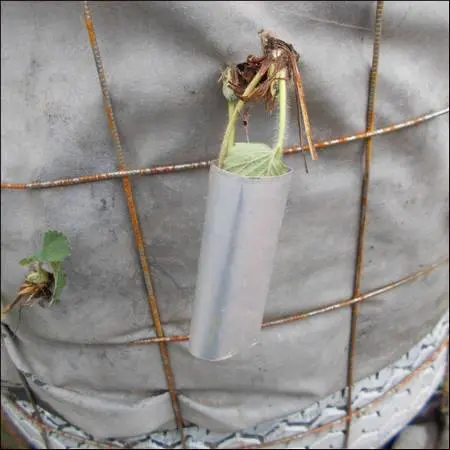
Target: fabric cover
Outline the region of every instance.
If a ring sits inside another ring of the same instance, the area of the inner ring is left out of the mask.
[[[375,1],[339,2],[135,2],[92,2],[93,16],[127,162],[130,168],[213,159],[218,152],[226,121],[226,103],[217,84],[220,71],[228,62],[239,62],[260,51],[257,32],[264,27],[295,46],[301,56],[301,69],[315,141],[364,131],[375,9]],[[60,304],[48,309],[37,307],[23,311],[15,339],[6,326],[2,327],[8,355],[2,349],[2,360],[36,376],[41,382],[32,385],[39,397],[65,418],[98,438],[131,436],[175,425],[158,345],[128,347],[124,342],[154,335],[121,180],[38,191],[1,191],[1,291],[4,303],[12,300],[25,272],[17,262],[37,249],[47,228],[66,232],[74,249],[65,264],[67,283]],[[6,2],[1,3],[1,109],[1,180],[15,182],[55,179],[115,170],[115,152],[106,123],[100,89],[79,2]],[[189,422],[217,431],[236,430],[296,411],[345,386],[350,317],[350,309],[342,309],[307,320],[263,330],[259,344],[229,360],[217,364],[195,359],[189,354],[186,342],[168,344],[184,418]],[[301,154],[288,156],[288,164],[296,170],[281,232],[265,320],[335,302],[352,296],[359,212],[363,141],[321,150],[318,162],[309,162],[310,174],[305,173]],[[394,281],[448,255],[448,115],[375,139],[362,291]],[[188,333],[207,192],[207,169],[174,174],[132,178],[136,200],[166,335]],[[448,2],[386,2],[376,104],[376,127],[401,122],[448,106]],[[356,379],[362,379],[396,360],[431,330],[448,306],[448,276],[446,267],[362,304],[358,328]],[[276,120],[256,107],[250,111],[250,139],[272,143]],[[287,144],[298,144],[293,94]],[[8,322],[14,332],[19,318],[15,312]],[[1,376],[14,377],[13,371],[5,369]]]

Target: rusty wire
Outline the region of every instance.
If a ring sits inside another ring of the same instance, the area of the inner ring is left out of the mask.
[[[138,176],[147,176],[160,175],[208,168],[213,160],[208,160],[189,163],[175,164],[170,164],[148,168],[115,171],[88,175],[84,176],[60,179],[51,181],[36,181],[27,183],[7,182],[1,182],[1,190],[23,190],[42,189],[64,187],[82,184],[106,181],[125,177]],[[332,146],[339,145],[373,137],[384,135],[420,124],[448,113],[449,107],[430,113],[396,124],[392,124],[382,128],[369,132],[365,131],[351,135],[319,141],[313,144],[317,150],[322,150]],[[309,145],[286,148],[283,153],[289,155],[308,151]]]
[[[399,391],[434,363],[444,349],[448,348],[449,338],[447,337],[430,355],[422,364],[409,374],[400,382],[391,388],[378,398],[357,409],[352,411],[352,417],[359,417],[368,412],[381,403],[387,398],[393,395]],[[113,449],[120,449],[125,447],[118,447],[110,444],[89,439],[80,438],[80,436],[66,431],[55,429],[47,425],[41,420],[35,418],[27,412],[12,402],[12,407],[18,411],[37,427],[46,431],[49,436],[57,436],[64,437],[76,440],[80,446],[86,444],[94,445],[98,448]],[[316,434],[326,431],[336,426],[349,421],[352,418],[347,415],[343,417],[327,423],[318,427],[283,438],[281,438],[256,445],[234,447],[234,449],[254,449],[283,444],[288,444],[295,440],[301,439],[309,435]]]
[[[353,296],[359,296],[361,292],[361,281],[363,273],[364,255],[364,242],[367,223],[368,198],[370,183],[370,177],[372,162],[373,144],[372,137],[368,137],[365,142],[364,161],[359,226],[357,248],[357,253],[355,265],[355,275],[353,291]],[[369,79],[369,87],[366,124],[369,133],[375,129],[375,102],[378,71],[383,18],[384,1],[378,0],[376,4],[376,10],[372,62]],[[349,417],[352,417],[352,402],[354,378],[354,369],[356,350],[357,326],[358,319],[360,312],[360,303],[356,303],[351,306],[350,337],[347,365],[347,410]],[[352,419],[347,421],[344,448],[350,448]]]
[[[325,306],[313,309],[307,312],[295,314],[268,321],[262,324],[263,329],[307,319],[321,314],[331,312],[346,307],[357,304],[413,281],[448,263],[450,259],[446,258],[428,266],[416,272],[398,280],[363,294]],[[143,345],[154,344],[162,342],[181,342],[190,340],[188,335],[176,335],[174,336],[165,336],[164,338],[154,337],[141,339],[129,342],[127,345]]]
[[[150,267],[146,256],[143,238],[133,194],[133,190],[129,177],[123,177],[123,184],[132,226],[147,293],[149,308],[155,330],[158,337],[164,337],[164,332],[161,321],[157,299],[155,294],[151,277]],[[105,110],[112,138],[115,145],[119,170],[126,170],[125,160],[119,134],[117,129],[110,96],[95,32],[91,11],[87,1],[83,1],[85,23],[88,33],[105,105]],[[164,371],[170,396],[176,424],[179,431],[183,448],[185,447],[185,442],[183,429],[184,424],[175,384],[174,376],[172,370],[167,346],[165,342],[160,342],[159,347]]]

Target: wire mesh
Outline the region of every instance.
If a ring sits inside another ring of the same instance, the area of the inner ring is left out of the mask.
[[[174,336],[165,336],[160,317],[157,299],[153,287],[150,268],[145,252],[143,239],[131,183],[130,177],[158,175],[208,168],[212,161],[202,161],[175,165],[171,164],[151,168],[127,169],[123,150],[112,107],[111,100],[95,32],[91,11],[87,1],[83,1],[83,7],[85,22],[105,105],[105,111],[112,139],[116,148],[117,171],[49,181],[36,181],[28,183],[8,182],[1,182],[1,190],[26,190],[64,187],[121,178],[126,198],[140,263],[145,283],[150,311],[156,333],[155,337],[128,342],[127,345],[137,345],[158,344],[176,422],[180,435],[183,448],[186,448],[183,430],[184,424],[170,361],[167,344],[171,342],[183,342],[189,339],[188,335]],[[262,329],[308,319],[315,316],[346,307],[352,308],[347,385],[348,395],[347,416],[343,418],[307,432],[307,434],[316,433],[329,429],[338,422],[347,424],[346,443],[348,448],[352,419],[369,406],[353,411],[352,402],[353,373],[357,319],[360,304],[364,301],[414,280],[448,263],[448,259],[431,265],[422,270],[362,295],[360,289],[363,261],[365,224],[367,220],[367,201],[372,151],[372,138],[414,126],[448,113],[448,108],[375,130],[374,123],[375,90],[380,46],[382,17],[384,1],[377,1],[372,64],[370,76],[366,131],[346,136],[315,142],[315,149],[323,149],[333,146],[366,139],[364,167],[361,201],[360,226],[355,272],[354,294],[352,298],[340,301],[324,307],[276,319],[262,324]],[[434,361],[439,351],[448,345],[448,338],[428,361],[398,385],[391,389],[392,393]],[[286,444],[305,435],[305,433],[255,446],[238,448],[259,448],[281,444]],[[296,146],[285,149],[283,154],[288,155],[305,152],[310,147],[306,146]],[[41,420],[30,416],[29,420],[39,425],[43,431],[51,431]],[[96,441],[89,441],[98,444],[98,448],[115,448]],[[382,401],[382,397],[369,405]],[[27,391],[26,381],[24,386]]]

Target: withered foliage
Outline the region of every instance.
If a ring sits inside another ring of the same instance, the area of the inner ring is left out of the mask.
[[[302,81],[298,67],[299,55],[291,45],[273,36],[270,32],[262,31],[260,35],[262,50],[262,56],[248,55],[247,61],[231,66],[228,84],[237,98],[245,102],[252,102],[256,103],[263,101],[267,111],[273,111],[277,94],[276,81],[280,73],[285,73],[287,77],[294,85],[297,103],[299,127],[299,133],[301,138],[301,128],[300,118],[302,118],[310,152],[313,160],[318,159],[311,135],[311,128],[307,111]],[[262,75],[258,84],[251,94],[245,97],[243,95],[249,84],[258,73]]]
[[[18,307],[20,309],[38,304],[44,306],[51,300],[54,286],[54,278],[53,274],[48,272],[48,281],[36,283],[25,280],[20,286],[17,292],[17,295],[13,302],[1,309],[2,320],[14,307]]]

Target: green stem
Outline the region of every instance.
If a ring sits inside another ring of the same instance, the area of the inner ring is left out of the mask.
[[[286,70],[283,70],[278,73],[277,78],[279,78],[278,83],[278,94],[279,112],[278,131],[278,135],[275,147],[274,157],[281,158],[282,152],[284,145],[284,141],[286,132],[287,120],[287,97],[286,74]]]
[[[233,115],[236,105],[236,101],[228,101],[228,119],[230,122]],[[232,130],[231,130],[228,144],[228,148],[230,148],[233,144],[234,146],[235,138],[235,122],[232,126]]]
[[[239,100],[236,104],[233,112],[230,118],[229,118],[222,142],[218,160],[218,167],[222,168],[225,159],[227,155],[228,150],[230,146],[231,138],[234,137],[235,126],[238,116],[245,104],[244,100]],[[259,82],[266,71],[266,68],[261,68],[254,77],[245,90],[242,96],[246,97],[250,95],[256,87]]]

